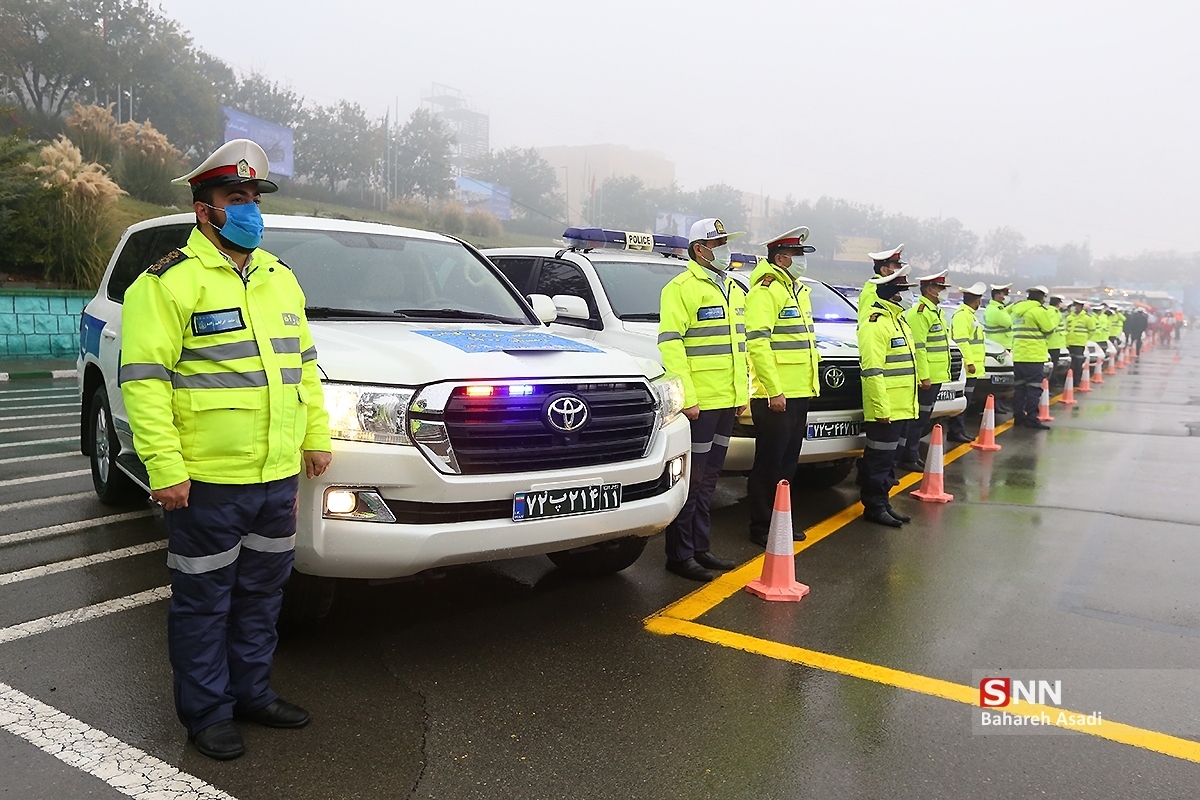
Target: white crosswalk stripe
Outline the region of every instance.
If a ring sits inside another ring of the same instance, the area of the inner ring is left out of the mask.
[[[154,510],[148,509],[124,513],[48,526],[4,535],[0,535],[0,546],[8,545],[52,537],[81,530],[148,517],[154,514]]]
[[[155,541],[81,557],[6,573],[0,573],[0,586],[8,585],[24,581],[118,560],[165,549],[167,545],[167,541]]]

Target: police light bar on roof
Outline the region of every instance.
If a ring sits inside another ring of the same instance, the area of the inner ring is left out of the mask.
[[[740,266],[755,267],[758,261],[758,256],[752,254],[740,253],[731,253],[731,264],[736,268]]]
[[[663,254],[681,255],[687,251],[687,237],[613,230],[598,228],[581,228],[573,227],[567,229],[563,235],[564,242],[574,249],[586,250],[597,249],[617,249],[630,251],[653,252]]]

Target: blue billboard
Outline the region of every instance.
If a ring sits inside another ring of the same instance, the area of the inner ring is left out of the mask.
[[[461,202],[469,213],[477,211],[489,214],[497,219],[506,221],[511,219],[511,197],[509,188],[466,177],[456,177],[455,186]]]
[[[226,120],[224,138],[225,142],[241,138],[248,139],[260,145],[267,154],[272,174],[290,178],[294,177],[294,135],[291,128],[266,121],[228,107],[222,107]]]

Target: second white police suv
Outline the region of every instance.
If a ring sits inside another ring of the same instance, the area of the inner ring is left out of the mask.
[[[618,571],[635,562],[649,538],[670,523],[685,501],[689,425],[681,413],[683,386],[655,361],[546,331],[558,313],[549,296],[521,297],[475,249],[452,237],[384,225],[267,215],[263,247],[291,267],[303,288],[334,440],[333,466],[319,479],[302,481],[294,574],[285,594],[284,622],[298,625],[327,612],[337,578],[395,579],[442,566],[545,553],[564,569],[590,575]],[[106,502],[144,501],[147,478],[134,448],[118,384],[124,292],[141,271],[186,241],[195,219],[184,213],[140,223],[126,231],[82,320],[79,374],[82,450],[91,457],[95,489]]]

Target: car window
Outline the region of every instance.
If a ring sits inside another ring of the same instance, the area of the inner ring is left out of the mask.
[[[814,321],[841,322],[857,322],[857,317],[856,307],[842,295],[827,285],[816,281],[804,281],[811,291],[810,298]]]
[[[141,273],[172,250],[185,245],[192,225],[173,225],[153,228],[139,231],[131,235],[122,249],[108,281],[107,296],[113,301],[121,303],[128,288]]]
[[[529,325],[528,313],[492,268],[459,243],[384,234],[271,228],[265,232],[262,247],[284,261],[293,271],[305,293],[308,306],[375,312],[390,312],[405,309],[437,311],[447,309],[492,315]]]
[[[630,321],[658,321],[661,290],[667,283],[686,269],[685,263],[679,260],[665,258],[660,261],[592,261],[609,302],[618,318]]]
[[[553,297],[555,295],[571,295],[583,298],[588,306],[590,319],[586,321],[561,318],[556,321],[562,324],[592,327],[598,327],[600,323],[598,308],[588,280],[579,266],[568,262],[545,259],[542,264],[537,277],[535,292]]]
[[[528,286],[538,259],[530,257],[488,257],[523,295],[529,292]]]

